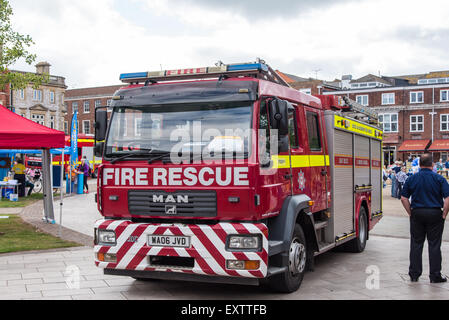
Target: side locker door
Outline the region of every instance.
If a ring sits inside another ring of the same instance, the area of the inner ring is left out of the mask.
[[[327,188],[326,184],[327,180],[327,172],[323,133],[322,123],[319,111],[313,109],[305,106],[305,115],[307,127],[309,150],[309,158],[310,176],[309,181],[311,188],[314,204],[311,209],[313,213],[327,208]]]

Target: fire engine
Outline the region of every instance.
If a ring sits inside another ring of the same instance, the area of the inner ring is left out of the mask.
[[[229,65],[220,63],[213,67],[121,74],[120,79],[126,84],[113,97],[111,119],[107,121],[107,109],[96,108],[96,154],[104,159],[99,169],[96,202],[103,219],[95,222],[95,264],[110,275],[129,276],[139,280],[162,279],[257,285],[266,283],[279,292],[294,292],[300,287],[305,272],[314,268],[314,257],[337,247],[352,252],[363,252],[369,237],[369,232],[382,216],[382,172],[381,168],[382,132],[377,125],[377,115],[351,100],[334,96],[312,96],[293,89],[264,61]]]

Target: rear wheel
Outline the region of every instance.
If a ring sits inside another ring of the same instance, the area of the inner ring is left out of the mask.
[[[368,236],[368,223],[366,211],[364,207],[361,207],[359,212],[358,225],[359,230],[357,238],[354,239],[350,241],[346,244],[346,247],[347,251],[357,253],[363,252],[366,246],[366,244]]]
[[[269,281],[270,287],[279,292],[290,293],[299,289],[303,279],[306,267],[307,253],[306,241],[302,227],[296,223],[293,235],[291,240],[288,254],[289,256],[287,270],[283,273],[270,277]]]

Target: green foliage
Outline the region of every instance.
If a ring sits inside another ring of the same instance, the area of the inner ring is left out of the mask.
[[[37,88],[43,83],[48,82],[49,75],[38,75],[31,73],[12,72],[7,68],[23,58],[29,66],[35,61],[36,55],[29,52],[28,48],[34,44],[32,38],[28,35],[23,35],[13,30],[11,23],[11,16],[14,14],[8,0],[0,0],[0,88],[4,88],[8,83],[13,87],[11,88],[20,89],[25,88],[28,84],[32,83],[33,87]]]

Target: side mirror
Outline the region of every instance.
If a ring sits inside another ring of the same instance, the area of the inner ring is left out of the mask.
[[[287,152],[289,149],[289,139],[288,135],[289,131],[288,120],[288,107],[289,105],[287,101],[282,100],[278,99],[275,99],[270,102],[269,108],[271,128],[278,130],[278,148],[279,148],[278,152]]]
[[[96,141],[100,141],[104,140],[106,136],[108,120],[107,115],[107,111],[106,109],[102,107],[103,108],[97,108],[95,111],[95,139]]]
[[[103,157],[104,142],[96,142],[95,144],[94,151],[95,157],[99,157],[99,158]]]
[[[280,140],[284,136],[288,136],[288,105],[287,101],[282,100],[278,99],[275,99],[270,102],[269,110],[270,112],[270,120],[272,129],[277,129]]]
[[[106,137],[106,136],[108,121],[107,111],[106,107],[100,107],[95,109],[95,145],[94,152],[96,157],[103,157],[104,141],[103,141]]]

